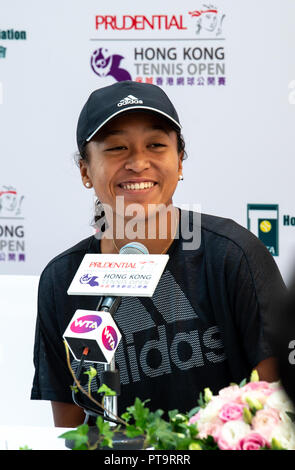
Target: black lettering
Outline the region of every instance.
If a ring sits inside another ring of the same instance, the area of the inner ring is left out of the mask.
[[[143,60],[144,59],[143,48],[142,48],[138,51],[136,47],[134,50],[134,58],[136,61],[139,54],[141,60]]]
[[[176,49],[174,48],[169,48],[167,52],[168,58],[172,60],[175,60],[177,57]]]
[[[23,226],[19,226],[15,227],[15,235],[19,238],[23,238],[24,236],[24,231]]]
[[[194,59],[196,60],[200,60],[203,56],[202,50],[198,47],[197,47],[193,49],[192,54]]]
[[[191,48],[184,48],[183,51],[183,59],[186,60],[188,58],[190,61],[192,58],[190,54]]]
[[[214,49],[212,48],[209,50],[208,48],[204,48],[204,59],[207,59],[209,57],[212,61],[214,57]]]
[[[215,50],[215,58],[219,60],[223,60],[225,56],[224,52],[224,48],[222,47],[220,47]]]
[[[152,48],[147,48],[145,51],[145,58],[148,60],[153,60],[155,57],[155,50]]]

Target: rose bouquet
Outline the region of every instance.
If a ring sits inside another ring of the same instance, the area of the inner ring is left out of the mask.
[[[163,418],[164,410],[150,411],[147,404],[150,400],[143,401],[137,397],[133,405],[128,407],[120,417],[113,415],[119,426],[111,427],[109,422],[105,421],[101,413],[97,417],[95,429],[91,430],[87,424],[83,424],[75,430],[64,433],[60,437],[74,442],[69,447],[78,450],[90,450],[110,448],[114,448],[118,433],[125,435],[123,441],[140,437],[142,442],[142,449],[167,450],[295,450],[295,408],[283,388],[280,382],[269,383],[259,380],[258,373],[254,370],[248,383],[245,378],[239,385],[233,383],[222,389],[215,396],[208,387],[201,393],[196,407],[185,413],[180,412],[176,409],[168,412],[168,420]],[[71,368],[69,361],[69,352],[66,347],[68,364],[78,389],[104,411],[104,396],[116,394],[104,384],[96,391],[103,396],[101,404],[91,396],[91,382],[98,372],[92,366],[85,374],[89,375],[88,392],[84,390]],[[89,431],[94,431],[94,442],[90,437]]]
[[[279,382],[270,383],[259,380],[257,373],[253,371],[249,384],[244,381],[239,385],[234,384],[220,390],[218,395],[213,395],[210,389],[205,389],[204,394],[201,398],[199,411],[190,417],[189,424],[196,425],[198,432],[196,440],[203,447],[209,438],[215,442],[217,449],[224,450],[257,450],[262,449],[283,450],[295,450],[295,440],[294,407]]]

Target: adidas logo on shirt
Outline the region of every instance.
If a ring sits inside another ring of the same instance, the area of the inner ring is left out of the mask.
[[[119,107],[131,104],[143,104],[143,101],[139,99],[132,95],[128,95],[128,96],[121,100],[117,105]]]

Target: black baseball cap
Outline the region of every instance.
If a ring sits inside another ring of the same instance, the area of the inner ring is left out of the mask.
[[[77,143],[80,153],[88,141],[107,123],[113,118],[123,113],[138,110],[156,113],[167,119],[172,126],[178,129],[181,129],[178,115],[172,103],[162,88],[152,84],[132,81],[117,82],[109,86],[98,89],[91,93],[80,114],[77,127]]]

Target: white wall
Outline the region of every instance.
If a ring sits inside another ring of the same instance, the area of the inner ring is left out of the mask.
[[[0,317],[1,321],[0,336],[0,367],[1,375],[0,398],[0,426],[6,425],[39,426],[53,426],[50,402],[30,400],[30,394],[34,371],[33,362],[33,350],[36,315],[37,290],[39,280],[39,276],[26,276],[0,275]]]

